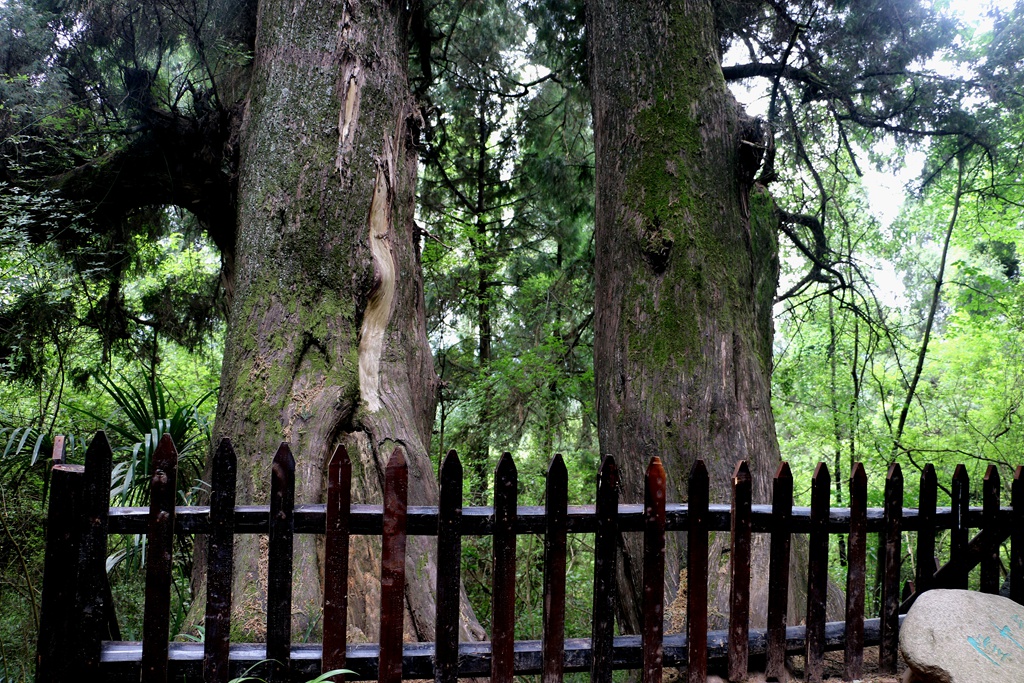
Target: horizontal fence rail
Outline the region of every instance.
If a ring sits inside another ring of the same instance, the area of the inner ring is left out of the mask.
[[[110,508],[108,534],[146,534],[150,509],[138,507]],[[268,534],[270,514],[268,505],[237,505],[233,513],[234,534]],[[924,529],[949,530],[957,527],[952,508],[940,506],[930,518],[922,518],[917,508],[902,508],[903,530],[916,532]],[[490,506],[463,507],[457,530],[463,536],[491,536],[494,529],[494,508]],[[381,536],[383,529],[383,505],[352,504],[350,534]],[[209,534],[212,530],[209,506],[177,506],[175,514],[175,533]],[[294,507],[294,534],[326,534],[326,506],[322,504],[303,504]],[[435,506],[409,506],[407,510],[407,534],[413,536],[434,536],[438,534],[439,508]],[[543,535],[546,531],[546,515],[544,506],[517,506],[512,530],[518,535]],[[567,532],[575,534],[594,534],[597,529],[594,506],[567,506]],[[617,509],[618,529],[623,532],[644,532],[644,505],[619,503]],[[771,533],[778,527],[770,505],[751,505],[751,530],[756,533]],[[706,518],[708,531],[731,531],[731,505],[710,504]],[[666,531],[687,531],[689,518],[687,504],[666,504]],[[829,534],[847,534],[850,529],[850,507],[829,509],[826,527]],[[811,531],[810,507],[793,507],[790,520],[784,524],[792,533],[805,534]],[[878,533],[884,530],[884,509],[870,507],[866,512],[866,533]],[[967,509],[964,521],[967,528],[982,528],[985,519],[982,507],[974,506]],[[1013,517],[1013,508],[1005,505],[997,511],[994,520],[997,527],[1008,527]]]
[[[104,679],[112,682],[138,682],[141,644],[136,642],[113,642],[104,644],[102,659]],[[169,645],[169,669],[172,680],[182,676],[199,679],[203,665],[203,644],[175,642]],[[403,679],[434,679],[435,642],[403,644]],[[463,643],[458,648],[458,678],[487,677],[491,675],[491,644],[487,642]],[[353,644],[347,646],[346,666],[354,672],[346,680],[375,680],[379,672],[379,644]],[[322,665],[322,647],[318,644],[293,643],[291,647],[292,678],[297,681],[307,681],[320,675]],[[641,636],[614,636],[610,662],[614,670],[640,669],[642,664]],[[564,673],[590,672],[593,660],[591,639],[585,638],[565,638],[562,659]],[[515,640],[514,662],[516,676],[543,674],[542,640]],[[262,644],[231,644],[229,667],[232,677],[239,676],[252,667],[266,660],[266,646]],[[687,637],[683,634],[665,634],[664,639],[664,667],[687,667]],[[709,631],[706,646],[709,659],[726,659],[728,649],[728,631]],[[786,627],[784,652],[789,655],[803,655],[805,647],[805,626]],[[827,651],[842,650],[845,640],[845,624],[841,622],[826,623],[825,642]],[[750,655],[763,655],[767,648],[767,631],[751,628],[748,643]],[[865,640],[869,644],[877,644],[879,639],[879,618],[864,621]]]
[[[636,669],[645,683],[661,680],[665,667],[685,669],[688,682],[706,681],[709,662],[718,662],[731,680],[743,680],[756,657],[771,678],[783,678],[786,655],[803,655],[805,680],[823,680],[825,651],[844,650],[844,680],[861,678],[864,646],[879,645],[879,672],[895,672],[900,617],[923,590],[940,587],[967,587],[969,571],[980,565],[980,589],[995,593],[1001,585],[999,546],[1011,538],[1009,571],[1011,598],[1024,604],[1024,469],[1017,467],[1010,488],[1010,506],[1001,506],[999,471],[990,465],[980,487],[983,506],[970,508],[970,483],[965,467],[958,466],[951,481],[951,506],[938,508],[936,471],[928,464],[921,473],[918,508],[903,508],[905,483],[898,464],[888,469],[883,508],[867,508],[867,476],[858,462],[847,482],[849,508],[830,508],[833,485],[827,466],[819,464],[811,479],[811,507],[793,507],[793,475],[783,462],[772,481],[773,505],[751,504],[752,480],[745,461],[736,464],[730,505],[709,504],[709,478],[702,461],[697,461],[687,479],[687,504],[666,503],[667,474],[659,459],[653,458],[646,472],[644,505],[619,502],[618,466],[610,456],[601,460],[594,506],[568,506],[566,467],[557,455],[547,472],[545,506],[518,506],[518,477],[513,457],[504,453],[495,472],[495,505],[462,507],[463,470],[454,450],[441,463],[439,506],[408,506],[408,466],[401,447],[392,454],[385,471],[383,505],[351,505],[351,461],[340,447],[329,464],[326,504],[294,505],[295,460],[283,444],[272,461],[269,505],[235,505],[237,462],[230,440],[222,440],[213,457],[210,506],[174,506],[177,453],[168,435],[162,438],[153,456],[149,508],[109,508],[112,451],[101,431],[87,449],[85,466],[63,464],[59,439],[55,446],[37,660],[37,682],[64,681],[76,676],[113,681],[228,681],[247,672],[270,681],[307,681],[329,670],[350,669],[347,680],[434,679],[439,682],[472,676],[510,682],[514,675],[540,674],[544,683],[554,683],[571,672],[589,672],[592,681],[610,681],[613,670]],[[230,643],[233,537],[237,534],[268,535],[266,643]],[[208,565],[204,643],[168,642],[173,535],[195,533],[206,546]],[[104,564],[110,534],[144,534],[148,538],[143,642],[122,642]],[[351,535],[381,536],[381,628],[376,645],[346,642],[349,542]],[[293,643],[291,631],[293,539],[296,533],[324,535],[323,644]],[[436,643],[404,643],[405,542],[409,536],[437,537]],[[462,537],[492,537],[492,626],[490,642],[458,642]],[[515,592],[517,536],[543,535],[543,612],[541,640],[515,640]],[[591,638],[565,638],[567,534],[594,535],[594,591]],[[642,621],[638,635],[614,635],[620,534],[643,534]],[[665,634],[665,538],[671,532],[687,535],[686,633]],[[730,547],[728,629],[708,630],[708,539],[711,532],[728,532]],[[767,628],[749,628],[752,534],[770,535]],[[786,624],[792,535],[807,535],[807,625]],[[829,538],[846,535],[846,620],[826,623]],[[878,617],[866,619],[868,534],[878,537]],[[901,584],[904,532],[917,533],[915,577]],[[949,531],[950,560],[937,568],[934,544],[939,531]]]

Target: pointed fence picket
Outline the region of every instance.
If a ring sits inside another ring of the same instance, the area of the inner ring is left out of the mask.
[[[880,616],[879,673],[895,673],[897,660],[900,594],[901,533],[903,493],[903,480],[900,465],[894,462],[889,468],[886,480],[884,499],[884,528],[883,532],[885,553],[883,564],[881,595],[882,612]]]
[[[153,471],[150,490],[150,505],[148,519],[145,596],[142,646],[140,658],[142,671],[141,676],[142,683],[167,683],[168,677],[170,599],[173,566],[172,562],[175,508],[177,462],[177,453],[169,434],[164,434],[153,454]],[[89,458],[87,453],[86,476],[88,481]]]
[[[516,553],[517,541],[515,528],[518,494],[518,480],[517,469],[511,454],[506,452],[501,456],[494,476],[494,511],[492,587],[491,683],[511,683],[513,678],[514,660]]]
[[[440,493],[438,522],[437,569],[436,650],[436,683],[455,683],[458,677],[459,655],[459,618],[461,575],[461,535],[459,530],[462,514],[463,468],[455,452],[450,450],[442,464],[440,475]]]
[[[553,458],[549,467],[546,480],[545,508],[547,519],[544,548],[543,607],[543,633],[542,642],[543,664],[542,683],[557,683],[562,680],[564,640],[567,550],[568,471],[560,454]]]
[[[605,455],[599,468],[595,510],[595,518],[597,525],[595,537],[593,599],[591,680],[597,683],[610,683],[613,669],[614,627],[614,613],[616,606],[616,561],[618,530],[618,496],[619,480],[617,467],[613,457]]]
[[[849,487],[850,513],[850,528],[848,536],[846,602],[846,631],[844,680],[857,680],[861,678],[863,665],[864,625],[866,586],[867,481],[865,469],[861,463],[856,463],[852,469]]]
[[[831,480],[827,466],[823,463],[818,463],[812,478],[809,545],[809,554],[806,621],[805,674],[807,680],[816,683],[822,680],[824,667],[825,635],[828,568],[828,525],[830,505]]]
[[[377,680],[381,683],[399,683],[402,679],[402,653],[405,609],[405,583],[407,527],[408,466],[403,449],[398,447],[391,455],[385,469],[382,548],[381,557],[381,594],[379,666]]]
[[[788,604],[791,538],[790,528],[793,496],[793,479],[788,463],[781,462],[773,479],[772,528],[770,539],[769,586],[767,621],[767,652],[766,675],[775,680],[784,680],[785,672],[786,637],[786,615]]]
[[[544,683],[557,683],[569,672],[590,671],[591,681],[612,681],[612,670],[639,669],[644,683],[662,680],[665,667],[686,668],[689,682],[706,682],[710,662],[719,661],[732,681],[745,679],[752,656],[765,656],[768,678],[782,676],[787,654],[804,654],[806,681],[821,681],[826,650],[844,650],[846,681],[862,676],[864,646],[879,645],[879,669],[895,671],[900,617],[924,589],[967,586],[970,571],[980,564],[980,588],[993,593],[999,586],[999,547],[1010,538],[1009,571],[1011,598],[1024,600],[1024,467],[1013,472],[1009,507],[1000,507],[1000,472],[989,466],[980,489],[982,507],[970,508],[970,483],[966,468],[958,465],[952,479],[950,508],[937,508],[937,476],[931,464],[921,470],[918,509],[903,508],[904,484],[899,465],[889,467],[882,509],[867,508],[867,474],[859,462],[851,470],[848,508],[830,508],[831,475],[820,463],[811,479],[811,508],[794,508],[791,468],[782,462],[772,482],[772,506],[753,504],[754,485],[746,462],[736,463],[730,505],[710,505],[708,470],[699,459],[688,474],[687,504],[667,503],[667,473],[658,457],[647,468],[643,505],[619,503],[619,472],[614,458],[603,457],[598,473],[595,507],[569,506],[566,462],[558,455],[549,464],[544,507],[519,506],[516,463],[504,453],[495,472],[495,507],[462,507],[463,467],[453,450],[441,465],[437,507],[409,507],[407,453],[396,447],[385,469],[383,505],[351,505],[352,465],[344,448],[337,449],[329,464],[325,505],[295,505],[295,459],[283,444],[272,461],[269,505],[235,505],[237,458],[230,441],[221,441],[212,460],[210,507],[175,506],[177,455],[169,436],[162,438],[154,455],[149,508],[108,508],[107,491],[113,452],[100,432],[87,449],[86,466],[63,464],[63,439],[55,439],[37,658],[38,683],[80,678],[110,681],[205,681],[224,683],[250,669],[269,681],[303,681],[342,667],[355,672],[332,680],[378,680],[388,683],[433,677],[439,683],[477,676],[511,682],[516,675],[540,674]],[[230,643],[234,535],[268,534],[267,638],[264,644]],[[174,534],[204,534],[207,551],[205,643],[170,642],[169,613]],[[121,642],[104,565],[108,534],[147,534],[145,605],[142,643]],[[347,644],[349,538],[353,533],[381,536],[381,627],[378,644]],[[295,534],[324,534],[323,644],[291,642],[292,566]],[[490,642],[459,642],[462,537],[468,534],[493,536],[492,628]],[[406,541],[408,534],[437,536],[436,643],[404,643]],[[515,640],[517,536],[524,534],[544,535],[542,639]],[[591,638],[565,638],[567,542],[569,533],[594,535],[594,588]],[[615,635],[617,564],[621,533],[643,534],[642,617],[640,635]],[[686,534],[686,633],[665,634],[665,547],[667,533]],[[711,532],[731,534],[728,630],[708,630],[708,543]],[[805,625],[786,625],[792,534],[807,534],[808,603]],[[754,534],[769,535],[767,629],[749,628],[751,550]],[[825,623],[830,534],[847,535],[846,620]],[[879,535],[879,617],[865,617],[867,544],[870,535]],[[900,596],[904,532],[917,532],[916,572]],[[936,533],[949,531],[950,561],[938,568],[935,558]]]
[[[211,529],[207,537],[207,596],[204,639],[204,680],[208,683],[227,683],[229,676],[230,623],[234,533],[233,522],[236,494],[237,463],[231,440],[223,439],[215,452],[212,464],[210,519]]]
[[[667,482],[666,474],[659,457],[654,457],[650,463],[645,481],[644,559],[643,572],[643,597],[642,608],[644,616],[642,638],[643,660],[642,683],[651,683],[662,679],[663,665],[664,587],[665,561],[666,495]]]
[[[689,683],[703,683],[707,677],[708,641],[708,606],[707,601],[708,551],[709,531],[708,527],[709,497],[709,479],[707,470],[702,460],[697,460],[691,470],[688,483],[688,529],[687,544],[688,552],[687,575],[687,655]]]

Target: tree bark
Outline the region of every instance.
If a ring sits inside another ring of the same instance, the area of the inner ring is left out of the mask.
[[[327,462],[336,445],[345,444],[353,461],[353,503],[380,503],[385,462],[396,446],[404,447],[409,461],[409,505],[437,505],[437,486],[429,458],[429,442],[438,385],[426,339],[421,272],[412,216],[417,158],[414,146],[417,115],[408,84],[404,10],[391,2],[305,2],[301,0],[264,0],[259,3],[253,73],[241,130],[235,288],[228,326],[215,438],[230,437],[239,456],[238,504],[267,501],[271,458],[281,440],[289,443],[296,458],[296,504],[322,500]],[[233,621],[241,632],[254,640],[263,637],[266,593],[266,546],[257,535],[236,537]],[[379,628],[379,539],[353,537],[350,568],[349,630],[354,640],[376,641]],[[293,592],[293,640],[318,637],[323,577],[314,536],[296,537]],[[433,640],[435,561],[431,539],[409,537],[406,633],[421,639]],[[195,615],[203,609],[202,563],[198,563]],[[474,639],[476,624],[464,624],[462,639]]]
[[[650,457],[661,456],[668,474],[671,500],[685,500],[687,476],[696,458],[704,459],[711,477],[712,502],[728,502],[734,462],[747,459],[754,479],[754,502],[768,501],[779,452],[770,402],[773,327],[771,310],[778,279],[777,213],[767,190],[753,183],[765,141],[728,92],[720,65],[712,2],[696,0],[675,2],[610,0],[588,3],[590,71],[596,156],[595,368],[600,450],[619,459],[623,502],[643,502],[643,475]],[[642,564],[641,539],[625,535],[619,572],[620,616],[624,630],[638,632]],[[712,547],[709,612],[720,627],[728,613],[727,534],[719,534]],[[667,601],[675,594],[686,548],[674,534],[667,548]],[[754,571],[751,589],[752,625],[763,625],[766,616],[767,571]],[[767,543],[754,543],[754,565],[767,567]],[[791,597],[790,615],[801,612]]]

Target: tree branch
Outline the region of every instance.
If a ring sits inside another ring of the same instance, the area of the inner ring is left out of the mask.
[[[236,177],[234,153],[228,142],[229,121],[223,120],[214,125],[167,113],[151,112],[150,125],[122,147],[59,175],[42,180],[45,189],[57,190],[63,198],[84,204],[90,217],[98,223],[115,221],[139,208],[162,205],[174,205],[193,213],[209,230],[211,238],[225,255],[234,250]]]
[[[928,315],[916,366],[898,420],[893,440],[891,459],[894,460],[898,451],[902,448],[905,453],[908,450],[901,443],[910,407],[914,399],[916,391],[923,369],[931,333],[939,304],[945,269],[951,238],[958,216],[963,190],[963,180],[964,172],[962,155],[957,160],[957,182],[953,208],[944,238],[939,268],[934,287]]]

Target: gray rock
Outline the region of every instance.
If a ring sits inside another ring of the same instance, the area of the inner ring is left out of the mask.
[[[931,590],[919,597],[907,615],[900,630],[900,648],[916,683],[1024,683],[1024,607],[1004,597],[963,590]]]

